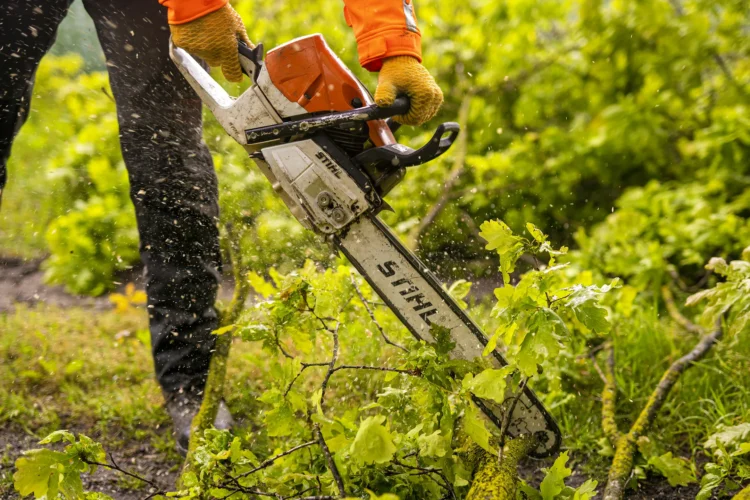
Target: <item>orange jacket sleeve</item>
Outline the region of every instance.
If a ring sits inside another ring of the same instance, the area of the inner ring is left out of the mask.
[[[344,0],[344,12],[347,24],[353,28],[357,42],[360,65],[371,71],[377,71],[382,67],[382,59],[393,56],[406,55],[414,57],[421,62],[421,34],[418,27],[414,11],[413,0]]]
[[[168,8],[168,20],[169,24],[183,24],[194,20],[219,9],[226,4],[229,0],[159,0],[159,3]]]

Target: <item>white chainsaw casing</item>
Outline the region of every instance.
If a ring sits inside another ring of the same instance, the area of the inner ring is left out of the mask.
[[[282,195],[294,216],[306,227],[324,234],[332,234],[338,232],[371,207],[364,193],[351,177],[331,158],[327,152],[312,139],[307,139],[285,144],[263,148],[261,152],[274,180],[273,188]]]

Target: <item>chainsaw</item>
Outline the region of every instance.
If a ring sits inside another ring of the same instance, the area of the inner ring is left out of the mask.
[[[390,107],[378,107],[367,90],[328,46],[321,35],[315,34],[290,41],[264,54],[262,43],[251,49],[240,42],[238,49],[240,65],[254,83],[237,98],[230,96],[188,52],[170,44],[170,55],[181,72],[227,133],[245,148],[294,216],[306,228],[322,236],[344,254],[385,303],[417,339],[432,342],[433,324],[448,329],[455,346],[451,354],[455,358],[470,360],[481,356],[488,339],[477,325],[445,290],[439,281],[415,255],[404,246],[377,214],[389,206],[383,199],[404,177],[408,168],[428,162],[447,152],[459,134],[459,124],[450,122],[439,125],[430,140],[417,150],[398,143],[393,136],[399,125],[388,118],[406,113],[409,108],[408,98],[400,97]],[[506,412],[512,412],[506,425],[510,436],[535,435],[539,443],[532,456],[547,457],[558,450],[561,440],[559,427],[528,386],[519,393],[509,381],[504,404],[475,397],[475,403],[495,425],[501,428]],[[490,357],[497,368],[508,364],[496,349]]]

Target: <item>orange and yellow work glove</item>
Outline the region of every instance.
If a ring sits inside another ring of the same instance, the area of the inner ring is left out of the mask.
[[[174,44],[184,49],[193,55],[204,60],[212,67],[220,66],[224,76],[228,81],[237,82],[242,81],[242,75],[237,46],[238,40],[245,42],[249,47],[254,47],[248,37],[241,17],[228,3],[217,10],[191,21],[181,24],[171,24],[170,28]]]
[[[392,105],[397,96],[406,95],[410,101],[410,108],[407,114],[395,116],[394,120],[402,124],[415,126],[423,124],[435,116],[443,102],[443,93],[429,72],[416,58],[409,56],[395,56],[383,60],[378,82],[374,98],[377,105],[383,108]]]

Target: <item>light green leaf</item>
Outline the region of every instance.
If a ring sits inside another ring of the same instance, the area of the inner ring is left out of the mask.
[[[447,290],[449,294],[458,304],[462,309],[466,309],[468,306],[464,300],[469,293],[472,285],[472,283],[465,280],[461,279],[454,282]]]
[[[429,435],[420,435],[417,440],[420,450],[420,456],[429,457],[444,457],[450,450],[450,442],[442,434],[440,430],[438,430]]]
[[[29,450],[20,458],[16,460],[15,465],[17,470],[13,476],[15,489],[23,496],[34,494],[35,498],[57,498],[58,491],[66,495],[66,498],[73,500],[83,496],[83,490],[79,472],[67,470],[65,466],[70,460],[67,454],[46,449]]]
[[[741,443],[736,451],[730,454],[734,457],[744,455],[750,453],[750,442],[744,442],[746,443]]]
[[[507,377],[515,370],[512,366],[506,366],[500,369],[487,369],[475,376],[468,374],[464,381],[464,388],[468,390],[477,397],[482,398],[489,399],[501,404],[505,401],[506,381]]]
[[[542,231],[533,224],[527,221],[526,225],[526,229],[537,242],[542,243],[546,241],[546,238]]]
[[[276,293],[277,293],[277,289],[270,283],[264,280],[261,276],[254,272],[250,272],[247,274],[247,278],[251,286],[257,293],[261,295],[265,298],[267,298]]]
[[[720,430],[709,437],[706,441],[703,446],[708,449],[713,450],[717,448],[721,445],[725,448],[730,449],[750,439],[750,421],[733,426],[726,427],[724,426],[720,426]]]
[[[223,327],[221,327],[213,331],[212,332],[213,335],[217,335],[217,336],[225,334],[234,330],[236,326],[235,324],[231,324]]]
[[[66,364],[64,371],[65,375],[71,375],[75,374],[79,372],[83,369],[84,365],[84,361],[80,359],[76,359]]]
[[[351,446],[350,451],[352,458],[357,461],[364,464],[379,463],[384,463],[388,462],[392,459],[396,449],[391,436],[386,427],[382,425],[385,420],[385,416],[372,416],[364,420],[360,425],[354,441]]]
[[[58,442],[64,440],[71,444],[75,443],[76,439],[74,434],[66,430],[58,430],[51,433],[41,440],[38,444],[49,444]]]
[[[465,410],[463,419],[462,420],[463,428],[467,435],[479,446],[489,453],[494,454],[498,452],[490,444],[491,433],[486,429],[484,418],[477,407],[473,403],[469,403]]]
[[[523,254],[524,246],[520,237],[514,235],[511,230],[504,222],[496,220],[484,222],[481,226],[480,236],[488,242],[485,249],[492,250],[496,250],[500,258],[500,266],[503,277],[503,281],[506,285],[510,283],[510,278],[509,274],[515,270],[515,265],[518,259]]]
[[[572,469],[565,467],[568,460],[568,452],[566,451],[559,455],[552,466],[547,472],[545,477],[540,484],[540,490],[543,500],[554,500],[563,490],[565,486],[564,480],[571,475]]]
[[[648,459],[648,464],[657,470],[666,478],[672,487],[678,486],[685,486],[696,481],[696,476],[689,463],[680,457],[673,457],[672,451],[659,456],[652,457]]]
[[[285,402],[265,414],[264,420],[266,427],[269,436],[275,437],[280,436],[287,436],[291,434],[295,426],[296,419],[292,410],[289,404]]]
[[[598,481],[589,479],[583,483],[580,487],[576,489],[574,493],[573,500],[589,500],[596,495],[596,488],[598,484]]]

